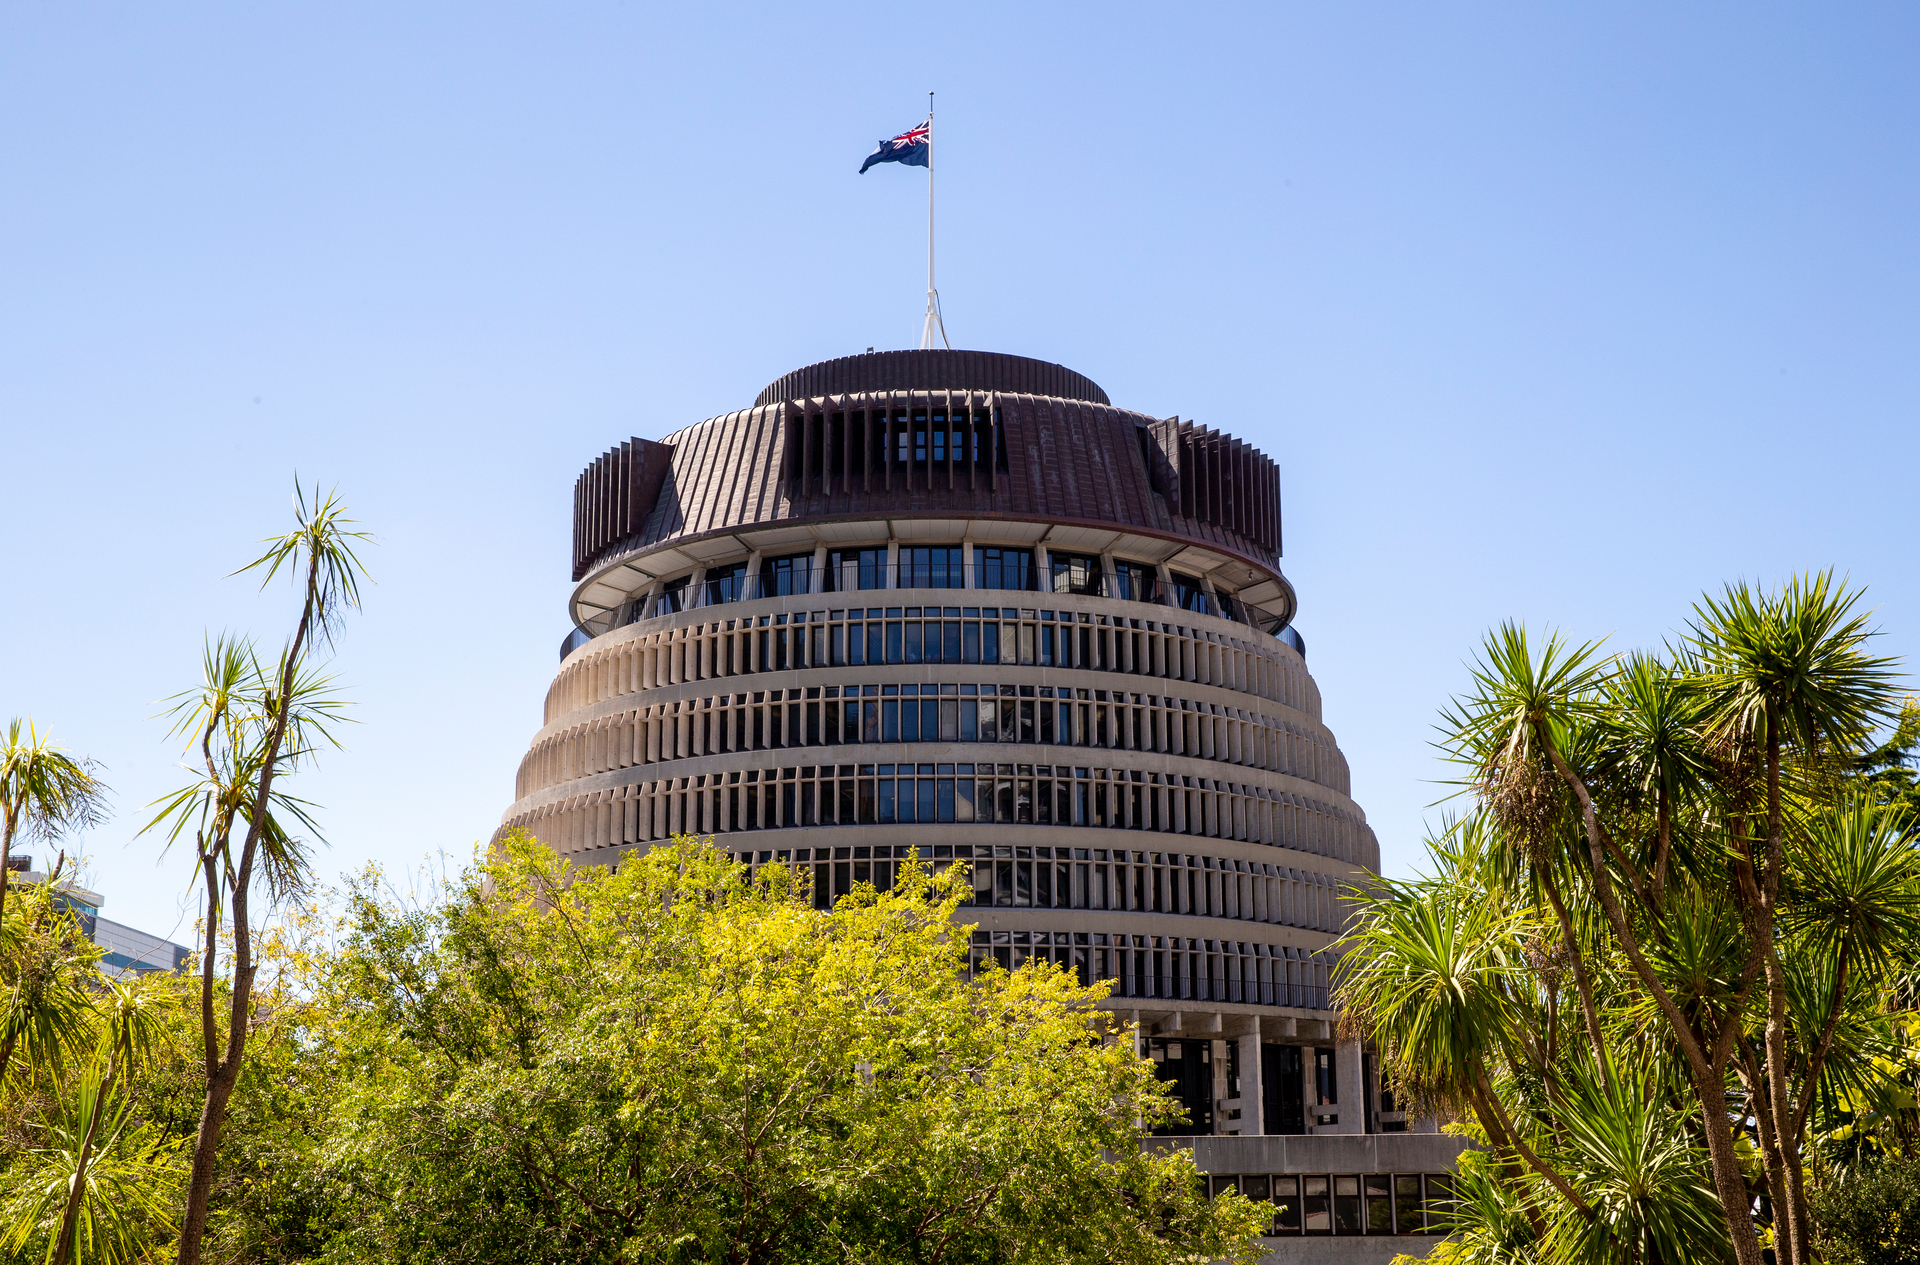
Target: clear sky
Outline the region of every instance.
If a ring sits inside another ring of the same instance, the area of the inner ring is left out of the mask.
[[[505,808],[565,631],[571,483],[605,447],[741,407],[782,371],[838,354],[915,344],[923,292],[924,177],[896,166],[854,174],[876,140],[920,121],[929,88],[938,94],[942,296],[954,345],[1056,359],[1098,380],[1120,406],[1219,426],[1272,454],[1284,470],[1286,553],[1311,664],[1391,873],[1412,864],[1439,788],[1431,725],[1484,629],[1508,616],[1641,646],[1669,634],[1704,588],[1831,565],[1868,585],[1891,652],[1913,653],[1920,624],[1913,537],[1920,240],[1920,11],[1909,5],[635,5],[69,5],[0,9],[0,486],[7,580],[0,594],[0,704],[106,764],[116,815],[84,841],[109,917],[182,938],[186,866],[137,834],[146,804],[182,777],[155,712],[194,679],[202,636],[223,627],[284,636],[293,595],[222,577],[287,522],[292,475],[336,484],[379,540],[366,610],[348,624],[337,663],[360,722],[299,790],[324,806],[323,877],[376,859],[398,870],[487,837]]]

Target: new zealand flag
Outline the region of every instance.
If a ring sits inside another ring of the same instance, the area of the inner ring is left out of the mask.
[[[876,163],[895,162],[907,165],[925,167],[929,165],[930,142],[930,125],[930,121],[888,140],[879,141],[877,148],[866,159],[860,169],[861,174]]]

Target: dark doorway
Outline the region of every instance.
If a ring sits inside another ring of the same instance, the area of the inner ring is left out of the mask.
[[[1213,1133],[1211,1041],[1154,1038],[1148,1041],[1147,1055],[1154,1062],[1156,1073],[1186,1109],[1187,1123],[1162,1126],[1153,1132],[1160,1135],[1183,1136],[1209,1135]]]
[[[1268,1043],[1261,1046],[1263,1114],[1266,1133],[1300,1136],[1306,1132],[1303,1096],[1303,1064],[1301,1047]]]

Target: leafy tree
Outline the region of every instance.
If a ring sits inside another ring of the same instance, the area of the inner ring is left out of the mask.
[[[1821,1257],[1831,1265],[1904,1265],[1920,1259],[1920,1158],[1908,1158],[1884,1163],[1844,1183],[1834,1183],[1819,1192],[1813,1204],[1820,1230]]]
[[[1897,722],[1881,744],[1853,759],[1849,772],[1867,796],[1877,804],[1901,806],[1910,822],[1920,822],[1920,772],[1916,772],[1916,763],[1920,763],[1920,701],[1910,696],[1904,700]]]
[[[329,1249],[338,1258],[437,1261],[881,1262],[1255,1260],[1263,1212],[1239,1195],[1209,1201],[1186,1153],[1142,1149],[1140,1132],[1178,1112],[1113,1019],[1088,1007],[1102,993],[1043,963],[966,977],[966,935],[951,925],[965,881],[909,864],[891,893],[864,887],[824,913],[775,865],[751,875],[701,841],[683,839],[607,870],[572,871],[530,839],[511,837],[436,910],[403,910],[361,884],[339,982],[345,1086],[323,1162],[354,1211]]]

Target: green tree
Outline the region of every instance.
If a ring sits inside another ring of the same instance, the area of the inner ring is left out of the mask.
[[[355,1209],[330,1249],[338,1259],[717,1262],[1252,1261],[1265,1212],[1236,1194],[1209,1201],[1186,1153],[1142,1148],[1141,1132],[1176,1113],[1128,1034],[1091,1005],[1103,994],[1044,964],[966,975],[966,932],[953,926],[963,880],[909,864],[891,893],[865,887],[823,912],[775,865],[752,875],[702,842],[683,839],[607,870],[570,871],[532,840],[514,837],[435,910],[400,909],[362,883],[338,980],[347,1081],[324,1163]]]
[[[1830,1166],[1877,1129],[1890,1142],[1912,1123],[1914,964],[1920,961],[1920,883],[1907,816],[1883,794],[1868,802],[1862,768],[1876,724],[1893,715],[1892,662],[1871,654],[1859,596],[1821,574],[1765,594],[1739,584],[1701,602],[1679,646],[1619,658],[1507,624],[1488,637],[1469,690],[1442,714],[1443,744],[1462,765],[1477,809],[1431,846],[1437,874],[1414,884],[1385,884],[1358,895],[1358,924],[1340,993],[1352,1022],[1380,1043],[1390,1075],[1414,1085],[1486,1079],[1475,1115],[1513,1181],[1500,1206],[1530,1223],[1524,1256],[1548,1262],[1732,1258],[1756,1265],[1767,1237],[1780,1263],[1807,1265],[1814,1240],[1806,1159]],[[1463,1010],[1471,1003],[1484,1027],[1469,1043],[1423,1039],[1403,1018],[1420,1008]],[[1430,928],[1479,928],[1457,961],[1489,964],[1477,973],[1414,968],[1445,958]],[[1501,1212],[1461,1241],[1511,1244],[1511,1216]],[[1702,1230],[1701,1208],[1717,1204],[1720,1230]],[[1461,1202],[1466,1222],[1492,1206],[1472,1197]],[[1678,1181],[1691,1164],[1711,1175],[1707,1184]]]
[[[291,640],[271,664],[263,663],[249,643],[221,637],[207,647],[202,685],[177,699],[175,732],[188,739],[195,777],[187,786],[157,803],[158,814],[148,829],[165,827],[169,843],[191,838],[203,909],[200,1030],[203,1049],[205,1086],[179,1243],[177,1265],[196,1265],[201,1257],[226,1112],[243,1068],[253,1017],[255,963],[252,898],[256,881],[264,881],[270,899],[297,891],[307,879],[305,856],[291,826],[314,827],[306,805],[276,786],[276,780],[313,758],[319,748],[333,742],[329,725],[339,717],[340,703],[330,695],[331,680],[312,666],[315,645],[331,641],[342,612],[358,605],[358,584],[365,573],[354,549],[368,535],[354,530],[335,494],[307,496],[296,487],[296,530],[268,541],[266,552],[240,572],[261,570],[263,587],[285,568],[300,587],[302,602]],[[231,944],[223,1037],[216,1008],[219,947],[224,934]]]
[[[1909,1265],[1920,1258],[1920,1157],[1892,1160],[1843,1183],[1836,1183],[1820,1192],[1814,1201],[1823,1259],[1833,1265]]]
[[[30,720],[11,719],[0,739],[0,922],[4,921],[6,895],[12,880],[9,862],[16,838],[56,839],[68,831],[97,824],[104,812],[105,786],[99,781],[94,763],[72,755],[43,738]]]

